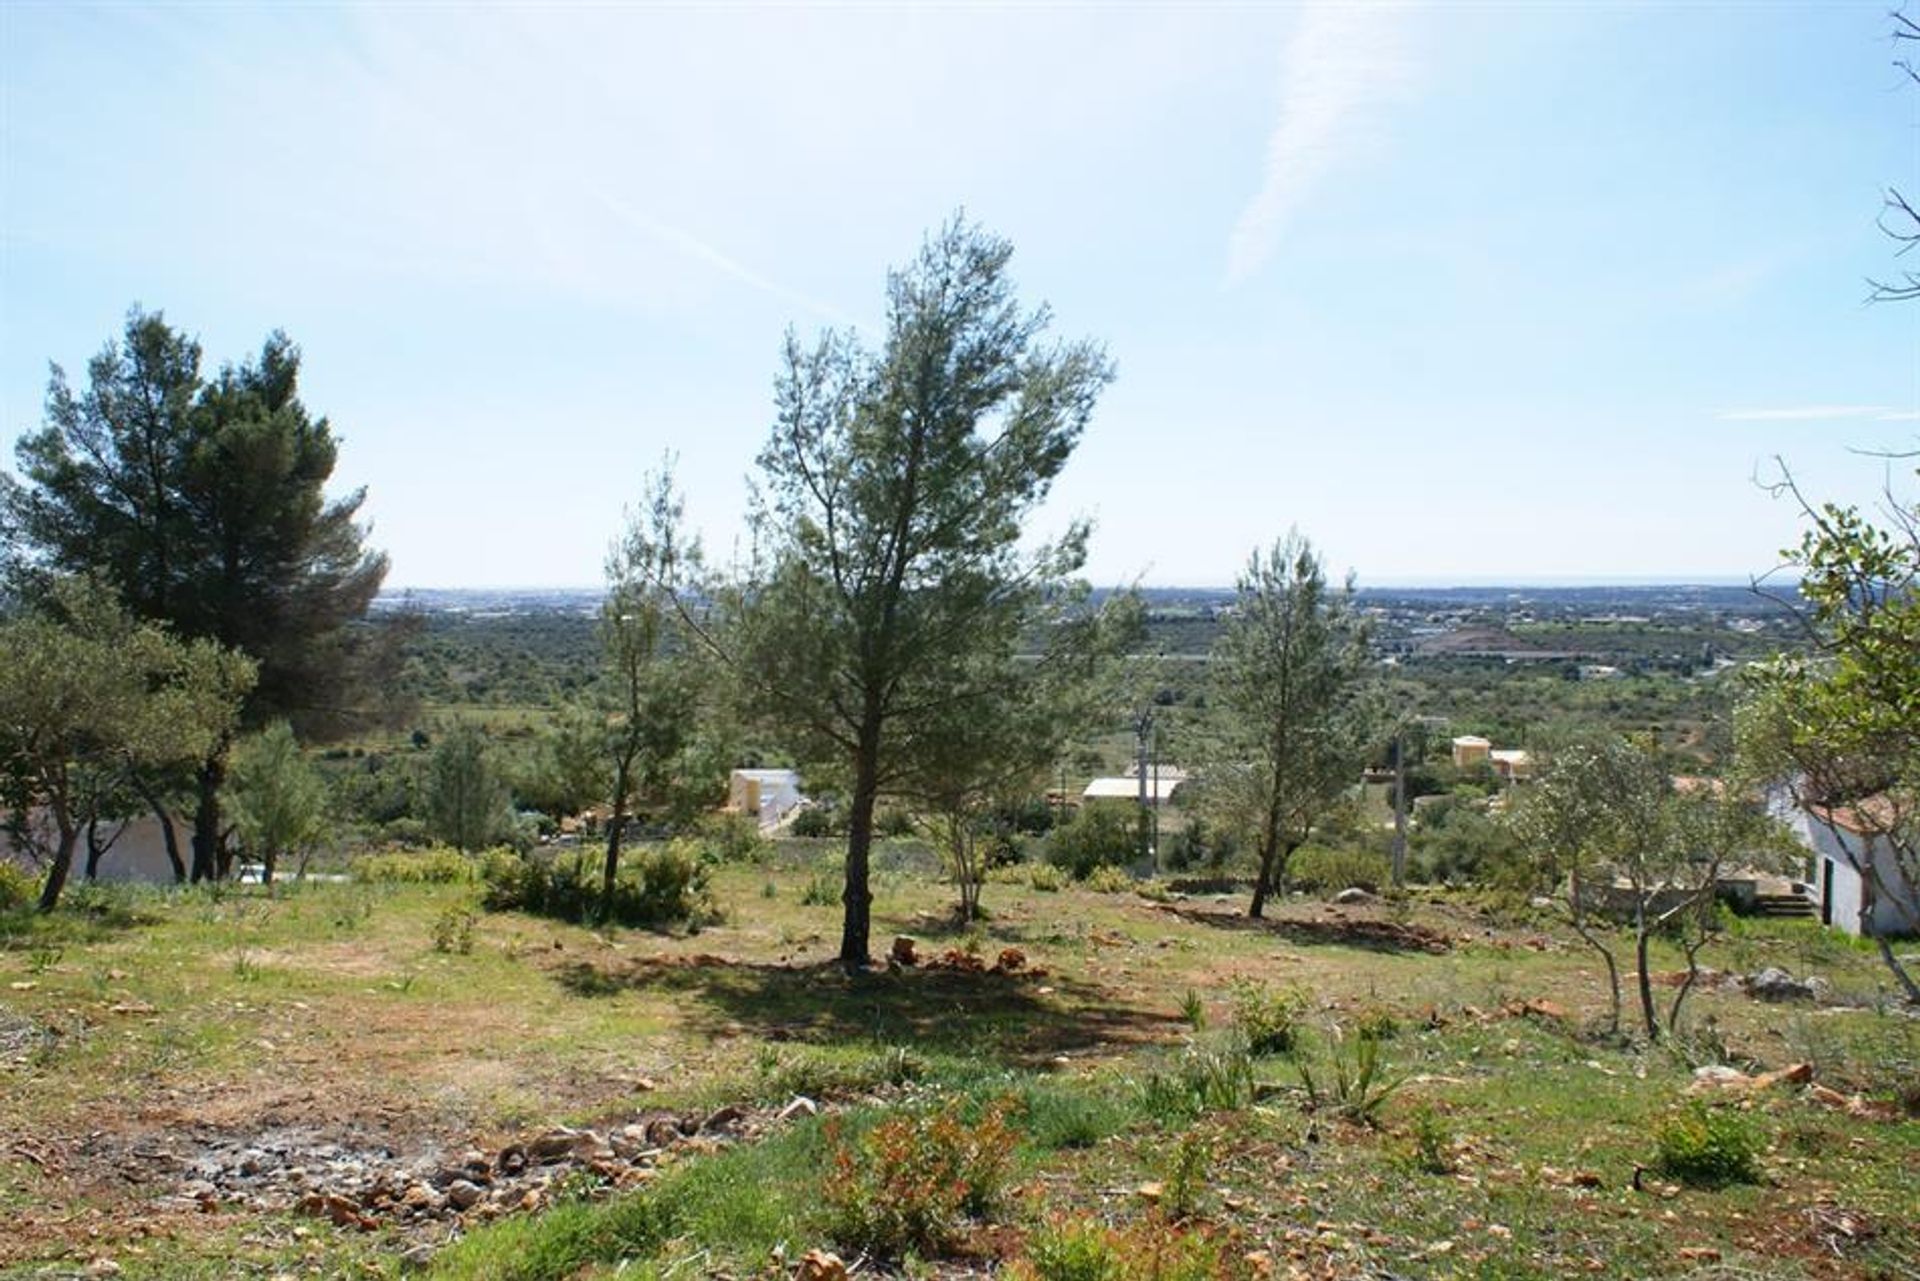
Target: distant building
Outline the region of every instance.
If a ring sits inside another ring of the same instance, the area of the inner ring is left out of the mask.
[[[1581,680],[1608,680],[1622,678],[1624,674],[1619,667],[1605,664],[1583,664],[1577,669]]]
[[[730,772],[727,810],[756,818],[763,828],[777,824],[804,801],[797,772],[790,769],[737,769]]]
[[[1105,777],[1093,779],[1082,792],[1082,800],[1126,800],[1138,802],[1142,795],[1142,781],[1137,775],[1130,777]],[[1186,781],[1185,771],[1163,766],[1156,777],[1151,770],[1144,786],[1147,804],[1157,807],[1169,803]]]
[[[1508,782],[1526,781],[1532,777],[1533,764],[1530,753],[1523,749],[1492,749],[1487,756],[1496,774]]]
[[[1455,768],[1466,769],[1488,762],[1492,746],[1491,741],[1482,737],[1471,735],[1455,737],[1452,741],[1452,758]]]

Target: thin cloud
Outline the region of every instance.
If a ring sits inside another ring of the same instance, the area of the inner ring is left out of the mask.
[[[701,262],[744,285],[801,308],[835,325],[847,325],[852,323],[844,313],[828,304],[813,299],[779,284],[739,262],[708,243],[677,227],[655,221],[603,189],[590,193],[610,212],[633,228],[693,260]]]
[[[1876,405],[1809,405],[1784,407],[1746,408],[1722,411],[1715,416],[1719,421],[1738,422],[1794,421],[1817,421],[1859,419],[1873,419],[1881,421],[1901,420],[1920,416]]]
[[[1406,88],[1412,76],[1404,27],[1407,12],[1400,7],[1321,2],[1308,5],[1282,53],[1279,77],[1279,112],[1267,143],[1262,185],[1241,212],[1228,242],[1227,285],[1236,285],[1261,268],[1274,253],[1286,223],[1336,157],[1363,136],[1371,113],[1381,104]]]

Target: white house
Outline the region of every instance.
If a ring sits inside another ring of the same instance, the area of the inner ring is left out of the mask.
[[[1138,802],[1143,796],[1142,780],[1136,772],[1130,776],[1093,778],[1082,792],[1082,800],[1128,800]],[[1168,803],[1187,780],[1185,772],[1175,767],[1162,767],[1157,773],[1151,770],[1145,782],[1144,793],[1147,804],[1157,807]]]
[[[1885,826],[1885,801],[1873,797],[1855,807],[1800,806],[1781,792],[1774,795],[1771,808],[1809,850],[1807,877],[1822,923],[1859,936],[1891,936],[1920,934],[1920,892],[1902,869],[1892,844],[1878,832]]]
[[[789,769],[735,769],[730,773],[727,809],[755,817],[763,828],[775,826],[804,800],[797,771]]]

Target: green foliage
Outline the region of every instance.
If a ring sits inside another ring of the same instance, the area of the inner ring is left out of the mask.
[[[835,1121],[827,1124],[832,1153],[822,1194],[830,1236],[841,1245],[895,1258],[909,1251],[939,1252],[954,1244],[967,1217],[985,1214],[999,1201],[1010,1175],[1013,1152],[1019,1136],[1009,1122],[1013,1104],[1003,1099],[975,1117],[964,1116],[959,1103],[950,1103],[932,1112],[886,1119],[855,1140],[846,1139]]]
[[[1378,852],[1347,847],[1337,849],[1310,845],[1296,851],[1288,864],[1288,880],[1292,886],[1310,893],[1334,893],[1354,886],[1377,894],[1390,880],[1391,871],[1388,858]]]
[[[1077,1149],[1088,1148],[1121,1129],[1125,1119],[1124,1109],[1106,1095],[1077,1084],[1062,1086],[1049,1083],[1034,1083],[1020,1095],[1022,1125],[1034,1145],[1043,1149]]]
[[[430,936],[433,950],[440,953],[467,955],[472,952],[474,928],[478,920],[472,911],[462,907],[449,907],[439,914],[432,925]]]
[[[490,911],[518,911],[579,923],[600,922],[639,927],[701,922],[714,914],[707,864],[700,858],[698,844],[685,838],[661,844],[640,846],[631,851],[616,879],[611,902],[604,899],[598,870],[589,854],[566,854],[549,860],[538,857],[489,858],[483,869],[485,892],[482,904]]]
[[[1055,828],[1048,841],[1047,856],[1049,862],[1077,880],[1085,880],[1099,868],[1126,864],[1138,857],[1139,847],[1134,808],[1124,803],[1091,802],[1082,805],[1069,821]]]
[[[593,1265],[650,1255],[679,1228],[677,1205],[664,1197],[642,1193],[621,1196],[607,1202],[564,1200],[538,1216],[516,1215],[491,1224],[485,1231],[464,1236],[434,1258],[434,1276],[449,1281],[568,1281]]]
[[[266,880],[271,881],[282,855],[296,855],[324,839],[328,831],[326,784],[319,773],[303,756],[290,724],[279,720],[260,733],[242,742],[233,752],[227,778],[231,814],[244,850],[262,860]]]
[[[1184,994],[1181,1007],[1182,1017],[1193,1031],[1198,1032],[1205,1030],[1207,1022],[1206,1008],[1203,1000],[1197,990],[1189,987]]]
[[[1007,274],[1011,245],[957,219],[927,239],[913,263],[889,277],[887,313],[879,350],[868,350],[855,333],[828,334],[809,347],[790,335],[776,387],[777,420],[760,461],[760,550],[743,581],[715,595],[733,616],[722,640],[805,759],[844,759],[851,777],[850,840],[841,960],[864,966],[869,945],[868,841],[873,802],[885,783],[971,786],[994,743],[994,718],[982,710],[1002,706],[1007,685],[1028,679],[1013,661],[1019,642],[1073,598],[1068,581],[1084,561],[1087,529],[1076,523],[1058,543],[1034,550],[1023,544],[1023,525],[1071,456],[1111,370],[1097,346],[1041,342],[1049,315],[1020,307]]]
[[[1296,988],[1277,989],[1243,978],[1232,985],[1230,991],[1233,1024],[1250,1054],[1257,1056],[1287,1054],[1295,1049],[1310,1003],[1307,994]]]
[[[507,787],[495,764],[485,736],[477,727],[463,723],[441,738],[433,748],[425,780],[427,820],[435,836],[462,851],[475,852],[499,840],[507,833],[512,818]]]
[[[804,809],[794,817],[787,830],[794,837],[813,839],[827,838],[844,834],[843,826],[837,819],[836,812],[825,806],[813,805]]]
[[[1452,1172],[1456,1165],[1453,1148],[1454,1138],[1450,1127],[1442,1114],[1429,1105],[1423,1105],[1414,1111],[1411,1118],[1409,1136],[1411,1144],[1410,1161],[1414,1168],[1429,1174],[1444,1175]]]
[[[67,879],[80,835],[91,823],[132,812],[139,806],[130,786],[133,775],[188,765],[219,749],[235,720],[240,700],[254,683],[255,664],[209,641],[182,642],[158,626],[132,621],[101,582],[73,578],[50,585],[45,608],[0,620],[0,820],[14,845],[33,852],[48,870],[39,905],[54,907]]]
[[[1752,1122],[1743,1114],[1727,1108],[1711,1107],[1696,1101],[1658,1123],[1653,1134],[1657,1147],[1657,1169],[1687,1185],[1712,1188],[1739,1183],[1749,1184],[1760,1182],[1759,1156],[1764,1145]]]
[[[1311,839],[1322,820],[1346,797],[1368,752],[1375,719],[1361,692],[1368,661],[1365,622],[1353,607],[1351,582],[1339,593],[1329,592],[1320,559],[1308,540],[1292,531],[1268,552],[1255,551],[1238,583],[1234,615],[1214,647],[1208,706],[1212,715],[1200,773],[1207,805],[1223,825],[1247,834],[1260,860],[1251,913],[1260,916],[1267,893],[1285,878],[1289,853]]]
[[[1024,877],[1030,888],[1037,892],[1050,893],[1061,891],[1066,883],[1066,876],[1060,869],[1050,864],[1032,864],[1025,868]]]
[[[0,913],[16,911],[33,901],[39,890],[38,880],[25,869],[10,861],[0,860]]]
[[[1176,1227],[1158,1217],[1128,1227],[1111,1227],[1094,1220],[1055,1216],[1032,1234],[1022,1255],[1003,1273],[1012,1281],[1248,1281],[1263,1274],[1245,1257],[1201,1227]]]
[[[757,862],[766,856],[770,845],[762,834],[757,820],[747,815],[726,813],[708,816],[700,823],[699,832],[704,856],[710,861],[722,864]]]
[[[1140,882],[1122,867],[1108,865],[1094,868],[1084,880],[1085,887],[1094,892],[1111,894],[1132,892]]]
[[[801,906],[835,906],[840,901],[841,891],[837,877],[826,870],[816,870],[803,888],[800,898]]]
[[[1175,1220],[1190,1218],[1198,1212],[1205,1189],[1210,1158],[1211,1139],[1197,1130],[1190,1130],[1182,1135],[1167,1158],[1162,1180],[1163,1186],[1160,1207],[1167,1216]]]
[[[1148,1072],[1136,1085],[1142,1110],[1159,1117],[1189,1117],[1215,1111],[1238,1111],[1254,1101],[1258,1087],[1253,1058],[1243,1041],[1234,1037],[1210,1042],[1192,1041],[1168,1065]]]
[[[454,884],[473,883],[480,879],[482,863],[474,857],[448,847],[441,846],[415,851],[392,851],[358,856],[349,863],[349,873],[354,881],[371,884]]]

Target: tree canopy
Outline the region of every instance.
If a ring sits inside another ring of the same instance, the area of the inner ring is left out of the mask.
[[[870,900],[868,866],[876,798],[916,771],[916,754],[936,725],[990,713],[1003,668],[994,660],[1018,647],[1039,610],[1083,563],[1088,528],[1076,522],[1055,542],[1030,549],[1021,545],[1025,525],[1076,447],[1112,370],[1092,342],[1045,342],[1049,311],[1021,307],[1008,275],[1012,246],[958,217],[927,240],[910,266],[889,275],[884,330],[878,350],[868,350],[853,333],[827,333],[810,347],[789,334],[776,387],[776,421],[759,463],[754,556],[735,588],[729,659],[803,759],[838,762],[852,781],[841,958],[850,968],[869,964]]]
[[[287,717],[306,733],[340,728],[368,711],[361,676],[367,659],[381,651],[348,635],[344,625],[363,616],[386,573],[386,558],[365,548],[357,516],[364,492],[328,496],[338,446],[327,419],[313,417],[298,398],[299,351],[282,333],[270,334],[256,360],[204,375],[199,344],[167,324],[162,314],[133,309],[121,337],[89,362],[86,388],[75,390],[57,364],[52,370],[44,425],[16,445],[21,478],[0,477],[0,525],[6,529],[14,586],[30,595],[61,574],[92,573],[106,580],[133,615],[244,653],[258,664],[258,679],[241,713],[247,727]],[[198,769],[194,878],[215,874],[221,826],[219,792],[227,743],[213,743]]]
[[[1211,806],[1228,825],[1249,835],[1260,859],[1249,915],[1261,917],[1268,894],[1283,885],[1288,861],[1334,806],[1355,786],[1373,736],[1374,720],[1363,697],[1367,631],[1352,605],[1352,586],[1330,592],[1319,557],[1307,539],[1293,531],[1266,552],[1255,551],[1239,581],[1234,613],[1214,649],[1209,704],[1213,712],[1201,779]]]
[[[184,642],[157,626],[129,620],[103,586],[79,579],[53,583],[41,608],[0,622],[0,797],[11,839],[37,856],[48,870],[40,907],[51,910],[63,891],[81,832],[99,816],[128,772],[198,758],[228,735],[255,672],[251,661],[208,640]]]

